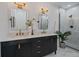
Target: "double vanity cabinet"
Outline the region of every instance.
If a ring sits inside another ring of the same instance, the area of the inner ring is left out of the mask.
[[[9,41],[1,42],[1,56],[4,57],[39,57],[44,56],[50,53],[54,52],[56,55],[57,47],[57,35],[50,35],[48,36],[37,37],[29,38],[25,38],[27,39],[23,38],[25,39],[15,40]]]

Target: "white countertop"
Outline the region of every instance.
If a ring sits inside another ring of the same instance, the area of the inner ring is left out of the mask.
[[[21,36],[9,37],[4,40],[0,40],[0,42],[10,41],[17,40],[22,40],[26,39],[39,37],[49,36],[58,35],[56,34],[40,34],[38,35],[33,35]]]

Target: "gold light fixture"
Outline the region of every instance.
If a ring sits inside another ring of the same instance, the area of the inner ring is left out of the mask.
[[[26,6],[26,3],[22,2],[15,2],[17,8],[22,9]]]
[[[48,12],[48,8],[41,8],[41,12],[42,14],[46,14]]]

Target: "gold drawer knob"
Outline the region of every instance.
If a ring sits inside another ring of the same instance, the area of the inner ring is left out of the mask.
[[[40,46],[37,46],[37,48],[40,48]]]
[[[41,40],[37,41],[37,42],[41,42],[39,41]]]
[[[19,42],[18,47],[19,50],[21,47]]]
[[[40,53],[40,51],[37,51],[37,53]]]

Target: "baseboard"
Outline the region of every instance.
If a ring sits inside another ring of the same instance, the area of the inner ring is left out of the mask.
[[[68,47],[77,51],[79,51],[79,50],[73,47],[66,45],[66,47]]]

